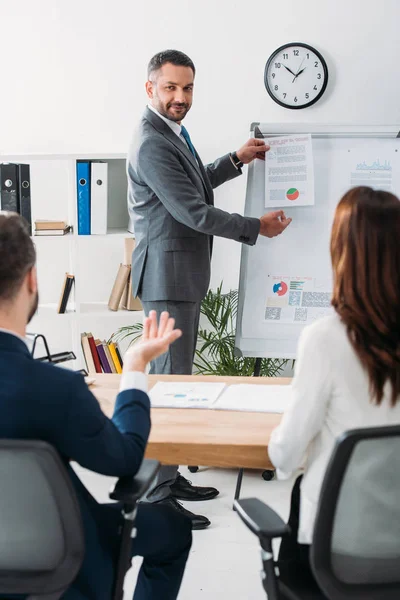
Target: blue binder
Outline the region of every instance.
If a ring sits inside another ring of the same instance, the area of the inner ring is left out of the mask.
[[[90,163],[85,161],[77,161],[77,203],[78,225],[78,235],[91,235],[91,221],[90,198]]]

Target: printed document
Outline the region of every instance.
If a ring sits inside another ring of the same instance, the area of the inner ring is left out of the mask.
[[[332,314],[331,299],[332,294],[331,290],[326,283],[319,284],[314,277],[297,277],[272,275],[268,275],[267,280],[267,295],[265,306],[264,320],[270,322],[282,323],[307,324],[312,322],[319,318]]]
[[[311,134],[306,135],[280,136],[265,139],[266,144],[270,145],[270,150],[266,153],[265,162],[265,208],[277,208],[314,205],[314,172]]]
[[[150,390],[149,395],[152,407],[165,408],[210,408],[227,386],[223,383],[214,383],[210,382],[206,383],[166,382],[157,382],[154,387]]]
[[[227,386],[223,383],[196,383],[174,382],[158,382],[149,393],[152,408],[196,408],[223,410],[257,412],[283,413],[288,405],[291,395],[291,385],[266,385],[240,384]]]
[[[213,408],[221,410],[276,413],[283,413],[288,406],[291,399],[291,385],[266,385],[244,384],[238,384],[236,385],[230,385],[217,400],[214,404]]]

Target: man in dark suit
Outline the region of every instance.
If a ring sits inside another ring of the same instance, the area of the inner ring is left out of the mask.
[[[149,63],[146,90],[150,102],[134,135],[128,158],[127,168],[129,189],[128,204],[131,222],[130,230],[135,232],[136,244],[132,260],[132,276],[133,294],[140,297],[146,314],[151,310],[168,310],[184,334],[171,349],[152,363],[150,373],[167,374],[191,374],[199,323],[200,305],[208,290],[213,236],[220,236],[253,246],[259,235],[273,237],[282,233],[290,222],[281,211],[269,213],[259,218],[244,217],[238,214],[232,214],[214,207],[213,189],[240,175],[242,166],[258,158],[264,159],[268,149],[263,140],[251,138],[238,150],[222,157],[207,166],[203,164],[182,121],[192,105],[195,68],[189,57],[179,51],[168,50],[154,56]],[[186,510],[175,500],[208,500],[219,494],[214,488],[195,488],[173,467],[162,467],[158,480],[158,485],[149,498],[153,501],[166,503],[182,511]],[[192,519],[195,530],[211,524],[207,518],[185,511]]]
[[[32,359],[24,338],[27,324],[37,309],[38,297],[34,247],[29,235],[26,223],[17,213],[0,213],[0,438],[42,439],[50,443],[58,450],[66,465],[76,490],[82,513],[86,548],[83,565],[73,585],[62,598],[66,600],[111,600],[113,573],[119,545],[119,529],[123,521],[118,504],[98,505],[68,463],[72,460],[93,471],[110,476],[135,475],[141,464],[150,430],[150,404],[146,391],[147,379],[144,373],[147,362],[159,356],[181,335],[167,313],[162,313],[158,326],[155,312],[145,319],[143,341],[125,354],[121,384],[112,420],[106,417],[80,374]],[[132,554],[144,557],[134,596],[135,600],[176,600],[191,544],[191,520],[163,505],[140,504],[137,515],[137,537],[132,540]]]

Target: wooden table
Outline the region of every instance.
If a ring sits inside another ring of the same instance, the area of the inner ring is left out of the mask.
[[[256,413],[199,409],[166,409],[156,408],[151,410],[152,428],[145,457],[159,460],[164,464],[203,465],[218,467],[238,467],[254,469],[273,469],[266,452],[271,432],[281,420],[281,414]],[[166,376],[154,375],[149,377],[149,389],[158,381],[223,382],[227,384],[248,383],[256,385],[264,384],[290,384],[290,378],[242,377],[198,376]],[[97,398],[104,413],[111,417],[119,387],[120,375],[95,374],[96,382],[90,387]]]

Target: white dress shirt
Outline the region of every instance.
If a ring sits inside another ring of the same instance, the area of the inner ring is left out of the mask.
[[[150,104],[148,104],[148,108],[153,112],[167,124],[171,129],[180,139],[180,140],[184,142],[187,147],[188,147],[187,143],[185,139],[181,134],[181,129],[182,129],[180,124],[167,118],[161,114]]]
[[[301,486],[300,518],[298,543],[311,544],[315,518],[322,482],[336,439],[345,431],[355,428],[400,424],[400,400],[394,407],[390,406],[391,389],[388,383],[385,387],[382,403],[378,406],[370,401],[369,379],[349,341],[345,327],[337,314],[317,321],[304,329],[300,337],[292,389],[292,400],[279,426],[273,431],[268,449],[270,458],[277,471],[278,477],[287,477],[305,463],[305,471]]]
[[[131,372],[124,372],[121,377],[120,384],[120,392],[130,389],[135,389],[148,393],[148,379],[146,373],[133,371]]]
[[[168,119],[162,115],[150,104],[148,104],[148,108],[162,119],[171,129],[185,144],[189,149],[191,151],[187,143],[186,139],[182,136],[181,131],[182,127],[178,123]],[[233,160],[232,156],[230,154],[230,159],[232,163],[236,170],[241,170],[236,165]],[[196,157],[195,156],[196,162],[198,162]]]

